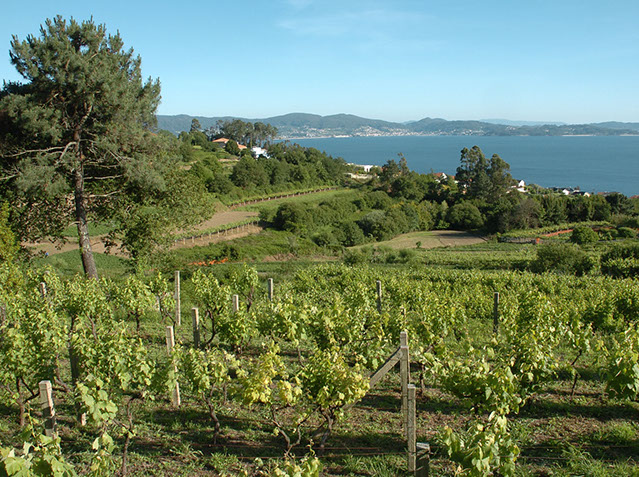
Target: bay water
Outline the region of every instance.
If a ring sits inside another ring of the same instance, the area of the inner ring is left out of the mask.
[[[580,187],[582,191],[595,192],[618,192],[631,196],[639,194],[639,136],[426,136],[377,136],[373,137],[362,137],[295,139],[290,141],[306,147],[313,147],[334,157],[341,157],[348,162],[358,164],[383,165],[390,159],[399,160],[398,152],[406,157],[409,168],[420,173],[439,172],[454,174],[460,163],[461,149],[465,147],[479,146],[487,157],[497,154],[511,166],[511,173],[514,178],[545,187]]]

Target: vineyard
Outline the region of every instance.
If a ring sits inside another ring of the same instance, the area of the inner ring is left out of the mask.
[[[246,265],[215,264],[181,276],[131,276],[120,282],[79,278],[64,281],[51,271],[24,271],[3,265],[0,283],[0,475],[344,475],[412,475],[416,451],[411,431],[430,453],[417,463],[429,466],[430,475],[637,475],[639,395],[639,284],[636,280],[535,274],[525,272],[316,265],[296,271],[290,278],[274,282]],[[392,366],[405,358],[409,365]]]

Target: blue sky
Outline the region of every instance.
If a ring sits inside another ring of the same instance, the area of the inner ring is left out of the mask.
[[[31,0],[27,3],[8,2],[0,16],[0,79],[19,79],[9,60],[9,43],[13,34],[22,39],[37,32],[44,20],[57,14],[81,20],[91,18],[106,25],[110,32],[119,31],[126,44],[141,56],[144,74],[161,80],[162,100],[158,113],[261,118],[292,112],[324,114],[346,113],[401,122],[435,116],[450,119],[498,118],[574,122],[639,121],[639,0],[492,0],[322,1],[308,0],[155,2],[114,0],[107,2]]]

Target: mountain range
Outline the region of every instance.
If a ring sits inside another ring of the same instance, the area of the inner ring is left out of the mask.
[[[429,118],[403,123],[364,118],[348,114],[340,114],[325,116],[303,113],[292,113],[284,115],[259,119],[228,117],[208,117],[184,115],[158,115],[158,128],[177,134],[182,131],[189,131],[192,119],[197,119],[204,130],[214,127],[217,121],[237,119],[250,122],[261,122],[270,124],[278,129],[278,139],[325,137],[430,135],[507,136],[550,136],[583,135],[611,136],[626,135],[639,135],[639,123],[608,122],[585,124],[568,124],[553,122],[548,124],[526,121],[494,120],[447,120],[439,118]]]

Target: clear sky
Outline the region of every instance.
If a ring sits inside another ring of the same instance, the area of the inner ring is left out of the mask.
[[[31,0],[23,2],[5,2],[0,15],[0,79],[17,80],[18,76],[8,59],[11,35],[24,39],[29,34],[37,34],[43,21],[58,14],[84,21],[92,16],[97,23],[105,23],[109,32],[119,31],[127,47],[132,47],[141,56],[144,74],[161,80],[163,97],[158,113],[261,118],[293,112],[322,114],[348,113],[399,122],[433,116],[448,119],[473,119],[496,118],[570,122],[639,121],[639,0],[267,0],[262,1],[218,0],[180,2],[123,0],[98,1]]]

